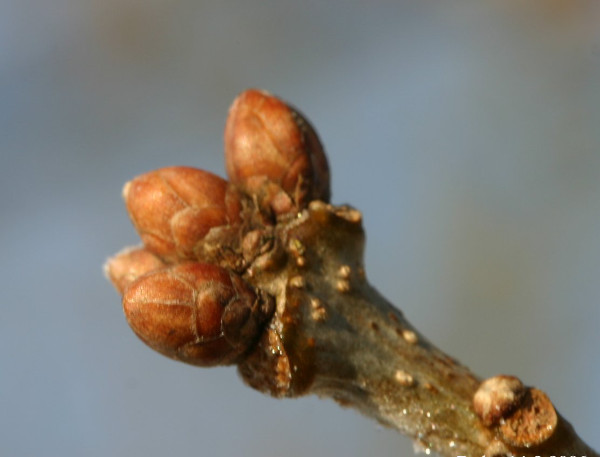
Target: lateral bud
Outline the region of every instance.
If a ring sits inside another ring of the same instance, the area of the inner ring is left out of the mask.
[[[484,424],[489,427],[498,424],[505,417],[517,408],[525,393],[525,388],[520,380],[514,376],[502,375],[497,375],[482,382],[473,398],[473,406],[475,411]]]
[[[196,259],[195,249],[213,227],[234,225],[240,222],[241,197],[238,191],[221,178],[206,171],[189,167],[169,167],[153,171],[137,177],[124,186],[123,195],[128,212],[135,227],[147,248],[165,260],[174,262],[183,259]]]
[[[129,324],[138,337],[149,346],[164,355],[186,363],[201,366],[225,365],[236,363],[254,344],[264,323],[274,310],[274,301],[264,293],[258,295],[238,276],[216,265],[197,263],[183,263],[142,276],[126,289],[123,299],[123,309]]]
[[[138,246],[126,248],[107,260],[104,266],[105,274],[120,294],[123,294],[125,289],[138,278],[147,273],[164,267],[165,263],[155,255],[146,249]]]

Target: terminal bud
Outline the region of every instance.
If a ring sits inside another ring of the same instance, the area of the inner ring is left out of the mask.
[[[250,194],[257,195],[261,203],[269,205],[277,214],[303,208],[312,200],[328,201],[330,196],[330,176],[328,163],[324,150],[314,129],[302,114],[294,108],[267,92],[254,89],[250,89],[239,95],[230,108],[225,129],[225,156],[227,173],[232,182],[239,185]]]

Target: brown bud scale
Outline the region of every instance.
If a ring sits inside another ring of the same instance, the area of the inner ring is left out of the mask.
[[[169,262],[181,259],[194,259],[195,248],[213,227],[225,226],[238,223],[240,219],[241,198],[237,191],[221,178],[208,172],[188,167],[168,167],[144,174],[127,183],[123,190],[123,196],[132,221],[147,248]]]

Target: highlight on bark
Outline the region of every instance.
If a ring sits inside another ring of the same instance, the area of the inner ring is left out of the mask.
[[[187,167],[169,167],[146,173],[126,183],[123,193],[127,210],[144,246],[125,249],[107,261],[104,272],[121,295],[125,316],[134,333],[151,348],[176,360],[200,366],[237,364],[240,376],[250,387],[276,397],[295,397],[312,394],[333,399],[411,437],[417,448],[447,456],[538,456],[561,455],[598,456],[555,409],[548,396],[536,388],[524,386],[517,377],[501,375],[483,381],[450,356],[443,353],[414,328],[397,309],[369,284],[363,265],[364,234],[361,213],[352,207],[330,205],[330,172],[323,147],[313,127],[299,111],[267,92],[251,89],[238,96],[229,111],[225,129],[225,160],[229,182],[204,170]]]

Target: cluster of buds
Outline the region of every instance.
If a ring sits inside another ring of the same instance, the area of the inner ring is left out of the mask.
[[[296,109],[264,91],[248,90],[238,96],[230,109],[225,130],[225,158],[229,182],[204,170],[187,167],[167,167],[137,177],[124,186],[123,195],[128,213],[143,242],[143,247],[125,249],[106,263],[107,276],[122,296],[124,313],[133,331],[149,346],[167,356],[196,365],[207,366],[239,362],[258,338],[262,328],[274,311],[274,299],[248,283],[244,274],[257,255],[263,253],[267,243],[262,243],[278,221],[303,209],[313,200],[328,201],[330,193],[328,164],[323,148],[314,129]]]

